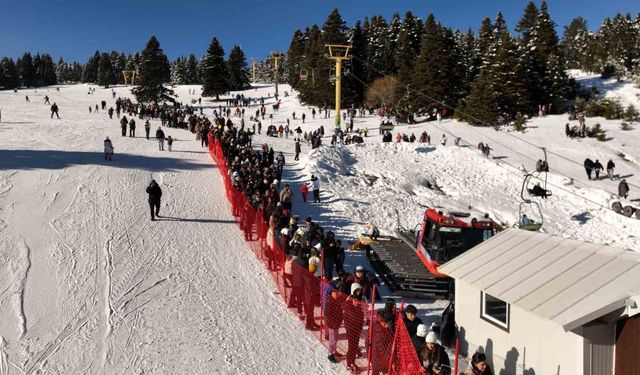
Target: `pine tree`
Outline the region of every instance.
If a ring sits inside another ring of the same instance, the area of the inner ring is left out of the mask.
[[[352,97],[347,99],[349,102],[358,103],[362,103],[364,99],[366,72],[366,67],[364,63],[366,56],[367,42],[360,21],[356,21],[356,22],[350,33],[350,39],[349,41],[352,46],[351,73],[351,81]]]
[[[492,58],[491,54],[491,50],[494,44],[494,37],[493,26],[489,17],[484,17],[481,23],[479,31],[478,38],[476,45],[476,55],[480,58],[480,67],[487,65]]]
[[[98,70],[99,62],[101,57],[100,52],[96,50],[94,54],[88,61],[85,65],[83,71],[81,80],[85,83],[96,83],[98,76]]]
[[[18,60],[18,69],[20,74],[21,80],[22,85],[28,87],[35,85],[35,69],[33,63],[33,59],[30,53],[25,53],[22,58]]]
[[[489,71],[484,68],[471,85],[471,91],[468,98],[460,105],[456,111],[456,117],[462,120],[478,126],[491,126],[496,123],[500,113],[499,110],[497,98],[498,95],[494,87],[494,82]]]
[[[0,87],[7,89],[12,89],[20,87],[20,77],[18,69],[16,65],[12,59],[5,57],[0,62],[0,72],[1,70],[0,79]]]
[[[97,81],[98,85],[103,86],[107,89],[112,82],[113,75],[111,59],[108,53],[102,53],[99,61],[98,68],[98,76]]]
[[[168,89],[163,85],[170,70],[168,66],[168,60],[155,36],[152,36],[140,56],[141,57],[138,75],[136,80],[137,86],[131,90],[139,102],[157,102],[162,99],[174,101],[169,95],[173,95],[173,91]]]
[[[240,46],[235,45],[230,52],[229,58],[227,63],[230,77],[230,90],[242,90],[247,88],[250,86],[250,82],[246,60],[244,53],[240,47]],[[286,66],[286,62],[281,65]]]
[[[202,95],[207,97],[214,96],[219,100],[219,95],[228,91],[230,86],[229,81],[230,81],[229,72],[224,57],[225,53],[217,38],[214,37],[206,53],[202,58],[200,66],[200,70],[203,83],[203,91]]]
[[[432,110],[440,106],[439,102],[444,102],[448,105],[452,105],[452,99],[457,93],[448,92],[452,87],[452,77],[448,76],[447,65],[450,61],[450,52],[445,41],[443,28],[435,20],[434,14],[430,14],[425,22],[425,31],[423,35],[420,55],[416,61],[414,72],[414,80],[410,90],[417,93],[413,99],[413,109],[425,111],[430,114]]]
[[[287,54],[288,60],[287,58],[288,69],[291,73],[288,83],[295,89],[298,88],[300,81],[300,76],[302,73],[302,60],[304,55],[305,45],[305,40],[304,35],[300,29],[297,29],[294,33]]]
[[[186,76],[187,84],[192,85],[199,84],[201,83],[198,70],[198,63],[196,58],[194,54],[190,54],[187,59],[186,64]]]
[[[182,85],[187,84],[187,77],[186,60],[183,58],[177,58],[171,65],[171,84],[175,86],[176,85]]]
[[[589,55],[587,55],[588,49],[588,45],[590,41],[590,34],[587,25],[587,21],[581,17],[576,17],[569,25],[564,27],[564,32],[561,46],[561,50],[566,59],[567,64],[567,68],[576,69],[587,69],[588,60],[590,60]]]
[[[537,21],[538,14],[538,10],[534,2],[529,2],[526,7],[524,13],[522,17],[514,29],[518,32],[521,33],[525,46],[529,41],[530,34]]]

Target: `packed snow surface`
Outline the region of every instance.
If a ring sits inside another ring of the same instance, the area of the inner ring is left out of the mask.
[[[90,114],[87,108],[105,100],[115,108],[110,89],[99,88],[90,96],[86,84],[36,90],[0,91],[0,254],[0,374],[172,374],[345,373],[344,366],[328,363],[325,350],[287,310],[268,275],[245,244],[241,232],[237,230],[224,195],[222,181],[206,150],[185,130],[165,129],[166,134],[176,138],[172,153],[159,151],[155,139],[145,140],[143,121],[138,119],[136,138],[121,137],[117,118],[110,121],[105,110]],[[151,178],[157,180],[163,189],[161,214],[164,218],[151,223],[145,189]],[[103,161],[103,141],[107,135],[112,139],[116,151],[112,162]],[[59,105],[61,120],[50,118],[49,105],[43,104],[45,94]],[[132,97],[128,88],[116,88],[117,96]],[[177,92],[187,98],[187,86]],[[152,121],[152,136],[160,122]]]

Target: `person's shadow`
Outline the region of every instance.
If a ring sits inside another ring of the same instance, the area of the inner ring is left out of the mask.
[[[519,357],[519,351],[513,346],[506,355],[504,366],[501,370],[499,374],[502,375],[516,375],[517,362]]]
[[[233,220],[210,219],[185,218],[165,216],[157,216],[156,219],[158,221],[170,221],[189,222],[212,223],[233,224],[237,223]]]

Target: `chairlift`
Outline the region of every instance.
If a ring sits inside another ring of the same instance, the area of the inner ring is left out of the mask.
[[[544,218],[540,204],[534,201],[529,197],[533,196],[546,198],[552,195],[551,191],[547,189],[548,169],[548,162],[546,149],[542,148],[544,155],[545,168],[542,170],[538,170],[525,174],[521,190],[521,197],[522,201],[519,206],[519,214],[516,226],[523,230],[536,231],[540,230],[544,223]],[[526,205],[535,206],[534,212],[536,210],[539,217],[539,220],[524,221],[525,216],[524,212]],[[536,187],[530,188],[528,186],[530,181],[534,176],[544,182],[544,187],[539,187],[537,190]],[[544,172],[544,180],[539,176]],[[526,191],[529,195],[525,196]]]

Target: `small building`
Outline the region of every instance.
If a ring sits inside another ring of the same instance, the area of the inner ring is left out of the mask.
[[[518,229],[509,229],[502,232],[442,266],[441,270],[455,279],[455,316],[462,353],[470,356],[477,350],[484,351],[496,375],[640,375],[640,253]]]

